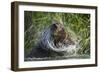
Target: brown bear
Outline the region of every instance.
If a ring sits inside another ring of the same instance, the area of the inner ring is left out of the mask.
[[[66,31],[65,30],[64,25],[63,24],[59,22],[54,22],[56,23],[52,23],[52,25],[51,25],[43,31],[39,40],[36,46],[37,47],[32,49],[27,57],[30,58],[38,58],[53,57],[61,56],[68,55],[65,53],[68,53],[68,49],[69,50],[76,47],[75,42],[70,36],[68,32]]]

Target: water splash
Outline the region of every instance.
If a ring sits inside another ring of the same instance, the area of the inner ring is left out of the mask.
[[[60,43],[58,43],[59,47],[57,47],[54,43],[53,38],[51,36],[50,29],[47,30],[47,29],[42,33],[41,37],[41,41],[40,39],[41,43],[40,44],[43,49],[47,50],[49,50],[47,49],[52,50],[56,52],[66,52],[70,54],[77,54],[77,50],[78,51],[80,46],[79,45],[79,40],[76,40],[76,38],[73,38],[74,43],[75,42],[74,46],[73,44],[68,45],[63,43],[58,42]]]

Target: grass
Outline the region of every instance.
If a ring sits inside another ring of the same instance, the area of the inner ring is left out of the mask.
[[[25,50],[24,52],[25,56],[29,53],[32,48],[34,48],[34,47],[36,44],[38,40],[39,36],[39,35],[41,32],[42,31],[46,28],[50,26],[52,22],[52,20],[61,20],[63,23],[65,27],[65,30],[67,30],[74,35],[72,35],[75,39],[76,37],[81,41],[79,42],[80,48],[77,53],[78,54],[82,55],[87,54],[85,55],[90,55],[90,14],[86,14],[74,13],[61,13],[57,12],[59,13],[55,12],[57,13],[51,12],[39,12],[25,11],[24,14],[25,15],[24,20],[25,25],[24,28],[24,46]]]

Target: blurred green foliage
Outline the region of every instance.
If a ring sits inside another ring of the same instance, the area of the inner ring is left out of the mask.
[[[52,24],[52,20],[56,19],[57,20],[62,20],[62,21],[64,25],[66,30],[71,29],[73,32],[74,30],[74,32],[80,40],[79,44],[80,44],[81,47],[80,48],[77,53],[83,55],[81,54],[86,54],[90,55],[90,14],[73,13],[68,13],[52,12],[45,12],[25,11],[24,14],[24,24],[25,22],[24,27],[24,41],[25,55],[27,55],[32,48],[34,48],[38,40],[39,36],[38,36],[43,30],[44,29],[48,27]]]

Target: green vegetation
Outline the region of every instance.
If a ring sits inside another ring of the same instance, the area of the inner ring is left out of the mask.
[[[24,16],[24,24],[25,22],[24,26],[25,24],[24,29],[24,42],[25,54],[26,56],[33,47],[34,49],[34,47],[38,40],[39,36],[38,36],[43,30],[44,29],[50,25],[51,25],[52,21],[52,20],[56,19],[57,20],[62,20],[62,21],[64,24],[66,30],[69,30],[74,31],[75,34],[78,38],[80,40],[79,45],[81,46],[77,53],[81,55],[84,54],[90,55],[90,14],[86,14],[72,13],[59,13],[55,12],[57,13],[51,12],[37,12],[25,11],[24,14],[25,18]]]

